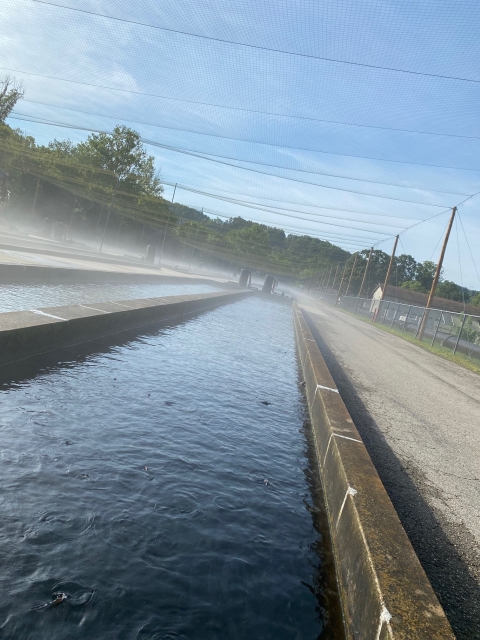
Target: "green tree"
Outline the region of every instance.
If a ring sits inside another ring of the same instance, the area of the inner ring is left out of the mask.
[[[428,292],[426,288],[422,286],[422,284],[417,280],[409,280],[411,281],[406,281],[402,283],[401,287],[409,290],[416,291],[424,293]]]
[[[395,263],[394,265],[396,278],[396,282],[400,285],[404,282],[413,280],[415,278],[417,267],[417,262],[411,255],[407,254],[402,254],[395,259]]]
[[[436,268],[436,264],[431,261],[425,261],[422,263],[418,263],[416,268],[415,279],[417,281],[421,284],[424,289],[430,290],[435,276]]]
[[[463,290],[462,287],[451,281],[446,280],[439,283],[436,290],[436,296],[448,299],[462,302],[464,299],[468,301],[468,291]]]
[[[284,230],[272,227],[267,227],[267,231],[270,241],[271,248],[282,249],[285,247],[286,236]]]
[[[159,196],[163,191],[159,175],[154,166],[154,158],[148,155],[139,133],[125,126],[117,125],[111,134],[103,133],[91,134],[86,141],[78,144],[74,151],[74,155],[80,162],[95,168],[103,169],[106,175],[110,174],[121,185],[121,189],[131,192],[136,192],[152,196]]]
[[[270,253],[270,240],[267,230],[260,225],[256,223],[242,229],[233,230],[229,234],[229,240],[237,251],[244,256],[247,263],[252,262],[253,265],[257,265],[259,261]]]
[[[469,301],[470,304],[480,307],[480,292],[476,292],[475,295],[473,295]]]
[[[10,76],[6,74],[0,81],[0,123],[4,123],[7,117],[8,117],[18,101],[24,96],[24,89],[21,83],[19,83]]]

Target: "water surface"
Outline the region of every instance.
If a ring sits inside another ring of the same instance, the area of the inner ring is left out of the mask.
[[[1,393],[0,416],[1,433],[0,498],[2,517],[0,548],[0,637],[7,639],[58,640],[134,640],[316,639],[329,619],[322,604],[321,559],[317,553],[319,537],[312,522],[302,398],[298,386],[291,308],[251,297],[174,326],[38,374],[33,380],[5,387]],[[47,606],[56,592],[65,592],[68,599],[58,606]]]
[[[218,291],[221,287],[217,287],[203,283],[195,284],[180,283],[176,284],[86,284],[82,283],[74,284],[33,284],[29,285],[19,284],[0,285],[0,313],[5,312],[32,309],[31,308],[113,301],[125,299],[145,298],[178,295],[185,295]]]

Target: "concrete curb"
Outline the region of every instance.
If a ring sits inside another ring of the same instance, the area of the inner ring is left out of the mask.
[[[242,298],[253,294],[248,291],[237,291],[131,300],[123,300],[114,302],[71,305],[0,314],[0,366],[13,363],[37,355],[44,354],[59,348],[80,344],[101,337],[165,321],[180,321],[184,318]]]
[[[450,640],[454,638],[450,625],[406,534],[357,430],[345,406],[304,317],[296,302],[293,309],[296,338],[303,373],[317,455],[324,493],[347,638],[357,640]]]
[[[35,242],[25,239],[23,245],[15,245],[0,242],[0,250],[12,251],[22,253],[32,253],[42,255],[48,255],[67,259],[72,258],[85,261],[93,261],[110,264],[117,264],[127,266],[148,267],[160,271],[160,267],[143,263],[139,260],[129,259],[127,258],[123,259],[119,257],[103,255],[92,249],[83,249],[73,246],[69,248],[62,246],[63,251],[59,251],[56,246],[37,247]]]
[[[38,265],[0,264],[0,284],[15,284],[82,283],[101,283],[122,284],[126,283],[157,284],[207,284],[219,287],[227,286],[224,281],[201,276],[193,276],[189,274],[167,275],[159,271],[158,274],[150,273],[132,273],[117,271],[83,269],[79,268],[42,266]],[[136,265],[140,269],[149,269],[147,265]]]

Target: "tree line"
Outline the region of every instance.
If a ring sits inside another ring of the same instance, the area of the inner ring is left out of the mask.
[[[164,198],[161,175],[155,168],[154,158],[148,154],[139,133],[123,125],[117,125],[111,133],[92,133],[82,142],[75,144],[69,140],[54,140],[46,145],[38,145],[33,138],[4,123],[17,101],[23,97],[24,89],[9,76],[0,81],[0,219],[13,226],[17,217],[26,213],[40,225],[44,218],[65,223],[98,240],[106,233],[109,240],[118,244],[127,240],[142,246],[152,244],[165,249],[165,254],[189,262],[202,262],[216,267],[235,268],[246,267],[266,273],[270,272],[295,281],[304,281],[338,268],[352,273],[350,293],[358,293],[368,257],[369,249],[359,252],[356,256],[328,241],[307,235],[286,234],[283,229],[253,222],[240,217],[211,218],[195,208],[176,203],[170,203]],[[429,291],[435,271],[435,264],[430,261],[419,263],[412,256],[404,254],[395,258],[390,284],[424,292]],[[372,254],[363,295],[370,295],[377,284],[384,281],[390,256],[376,249]],[[436,291],[439,296],[480,305],[480,295],[443,278]]]
[[[390,285],[424,293],[429,293],[435,274],[437,265],[432,261],[417,262],[410,254],[404,254],[394,257],[389,281]],[[366,278],[361,294],[366,297],[371,296],[378,285],[384,283],[391,256],[380,250],[372,250]],[[366,249],[350,256],[342,269],[350,282],[349,295],[359,295],[370,251]],[[480,306],[480,292],[474,291],[443,278],[442,273],[436,291],[436,296],[448,299]],[[340,278],[337,278],[336,287],[340,286]],[[333,285],[333,273],[329,283]],[[314,284],[314,279],[310,279],[310,285]],[[341,289],[345,293],[346,285]]]

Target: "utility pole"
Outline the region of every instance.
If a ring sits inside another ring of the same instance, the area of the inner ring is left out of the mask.
[[[328,288],[328,285],[333,268],[333,265],[332,265],[328,274],[328,276],[322,286],[322,288],[324,288],[325,292]]]
[[[319,283],[319,287],[318,287],[320,291],[322,290],[325,282],[327,272],[325,270],[322,274],[321,280]]]
[[[159,265],[161,265],[161,262],[163,257],[163,253],[165,241],[168,229],[169,221],[169,215],[167,215],[167,222],[166,226],[162,243],[161,251],[159,259]],[[173,204],[177,186],[177,182],[175,185],[173,194],[172,199],[172,204]]]
[[[367,262],[362,281],[360,289],[358,294],[358,298],[360,298],[364,285],[366,278],[367,273],[371,258],[373,250],[373,246],[370,250],[368,257]]]
[[[35,214],[37,199],[39,189],[40,181],[40,177],[37,177],[37,181],[35,193],[32,208],[32,215],[34,215]]]
[[[372,321],[376,322],[377,317],[377,313],[380,308],[380,305],[383,300],[385,296],[388,283],[392,267],[395,255],[397,245],[399,237],[397,234],[394,244],[385,280],[382,290],[382,294],[380,300],[378,309],[376,310]]]
[[[435,275],[431,288],[425,309],[418,335],[418,339],[422,340],[425,330],[430,307],[434,297],[441,272],[443,264],[444,257],[450,234],[457,209],[457,207],[453,207],[451,216],[447,228]]]
[[[337,276],[339,267],[340,267],[340,264],[338,264],[336,269],[334,279],[332,285],[332,294],[334,290],[334,286],[336,281]]]
[[[386,276],[382,291],[381,301],[383,300],[386,292],[386,287],[387,287],[390,276],[391,271],[393,264],[394,259],[399,237],[397,234],[394,244]]]
[[[345,272],[347,267],[347,263],[346,261],[344,268],[340,282],[339,288],[337,294],[336,303],[335,301],[335,305],[336,307],[340,298],[342,285],[343,285]]]
[[[109,219],[111,214],[112,208],[115,198],[119,182],[119,176],[117,176],[117,178],[116,182],[111,201],[109,207],[107,218],[102,237],[101,244],[100,242],[99,252],[103,251],[102,250],[103,245],[107,228],[108,227]]]
[[[196,244],[197,237],[198,235],[199,227],[197,227],[195,236],[194,243],[192,249],[189,265],[188,270],[189,273],[191,265]],[[202,215],[203,213],[203,206],[202,208]]]
[[[223,274],[223,270],[226,253],[228,245],[228,240],[226,240],[225,243],[225,249],[223,255],[221,267],[220,272],[222,276]]]
[[[347,296],[349,291],[352,278],[355,268],[358,255],[358,252],[356,252],[355,255],[353,266],[351,271],[347,287],[345,295]]]

